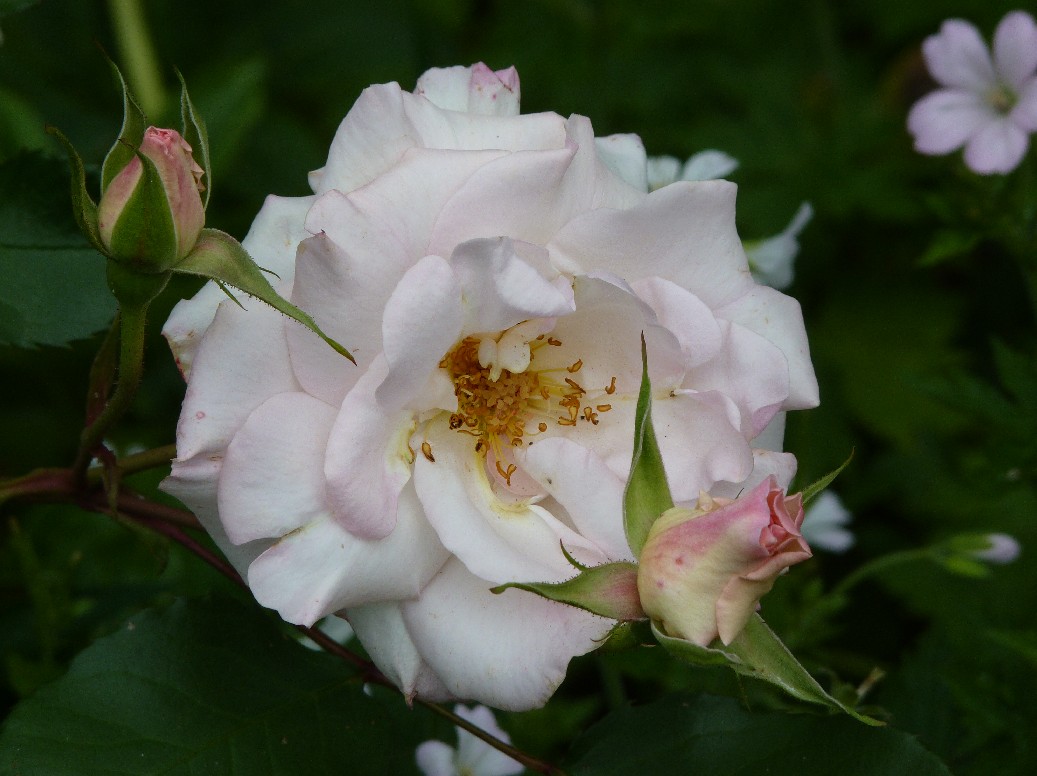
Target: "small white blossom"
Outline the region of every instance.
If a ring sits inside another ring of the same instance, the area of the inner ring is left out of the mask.
[[[682,165],[679,159],[668,155],[647,158],[647,171],[648,187],[650,191],[658,189],[680,180],[687,181],[701,181],[725,178],[737,169],[740,162],[722,151],[710,149],[694,154]]]
[[[791,285],[794,275],[794,261],[799,251],[798,236],[813,217],[813,209],[810,203],[804,201],[788,225],[782,232],[772,237],[754,241],[746,241],[744,245],[753,276],[760,283],[782,290]]]
[[[523,766],[516,761],[464,730],[458,729],[458,745],[456,749],[438,740],[426,741],[419,745],[415,754],[418,767],[425,776],[510,776],[523,772]],[[469,708],[463,705],[457,705],[454,710],[456,714],[506,743],[510,743],[510,738],[498,725],[492,713],[487,707],[479,705]]]
[[[846,509],[837,495],[830,491],[824,491],[815,498],[806,509],[801,532],[811,546],[836,553],[844,552],[854,545],[855,539],[854,534],[845,527],[852,519],[851,513]]]
[[[1021,551],[1020,543],[1010,535],[1002,533],[990,533],[986,537],[989,542],[988,548],[971,553],[974,558],[991,563],[1002,565],[1014,562],[1018,557]]]

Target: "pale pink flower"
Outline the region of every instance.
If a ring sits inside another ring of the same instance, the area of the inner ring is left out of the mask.
[[[965,20],[951,19],[944,22],[939,33],[926,39],[923,45],[924,56],[932,77],[943,87],[918,101],[908,115],[908,129],[914,137],[916,150],[925,154],[940,155],[952,152],[964,146],[964,161],[975,172],[985,174],[1010,172],[1020,163],[1029,146],[1029,134],[1037,130],[1037,27],[1030,13],[1014,11],[1003,17],[994,35],[993,58],[976,28]]]

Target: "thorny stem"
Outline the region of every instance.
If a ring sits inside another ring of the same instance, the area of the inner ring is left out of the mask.
[[[96,448],[102,441],[105,433],[115,420],[122,416],[131,405],[143,373],[144,338],[147,304],[139,305],[123,305],[118,318],[120,330],[119,341],[119,368],[116,389],[98,417],[87,425],[81,434],[79,450],[72,468],[76,481],[83,482],[86,470]]]

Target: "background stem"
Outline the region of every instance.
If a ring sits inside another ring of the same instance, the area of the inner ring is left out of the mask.
[[[128,81],[144,113],[149,116],[160,116],[167,102],[166,92],[161,79],[154,46],[148,28],[140,0],[109,0],[108,5],[113,28]]]

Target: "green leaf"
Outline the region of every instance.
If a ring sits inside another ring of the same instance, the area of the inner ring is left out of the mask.
[[[820,478],[802,490],[802,501],[804,505],[825,490],[851,462],[855,453],[851,450],[850,454],[844,462],[836,469]]]
[[[571,605],[611,619],[622,620],[636,620],[645,618],[645,613],[641,607],[637,587],[637,564],[621,561],[585,568],[577,576],[560,583],[507,583],[491,589],[491,592],[499,594],[510,588],[516,588],[537,594],[547,599]]]
[[[967,232],[949,229],[945,229],[937,232],[925,252],[919,260],[919,266],[933,266],[953,258],[969,254],[978,245],[982,235],[977,232]]]
[[[73,209],[73,216],[80,231],[98,252],[107,253],[99,236],[97,208],[86,187],[85,170],[81,157],[66,136],[55,127],[47,125],[46,131],[60,141],[64,147],[68,158],[71,175],[70,190]]]
[[[660,452],[651,419],[651,386],[648,374],[646,344],[642,333],[641,344],[643,368],[642,380],[635,413],[634,445],[630,476],[624,492],[624,528],[628,543],[635,556],[639,556],[652,525],[659,516],[673,505]]]
[[[235,239],[223,232],[213,229],[203,229],[195,247],[188,256],[171,269],[175,272],[198,275],[235,287],[257,298],[304,325],[320,337],[339,353],[355,363],[354,359],[345,348],[322,332],[310,316],[285,300],[277,293],[263,275],[260,269],[241,245]]]
[[[205,189],[202,193],[203,205],[206,209],[211,195],[212,185],[211,163],[206,125],[191,101],[183,75],[177,69],[176,73],[181,85],[181,116],[183,128],[183,139],[191,146],[193,158],[204,171],[204,181]]]
[[[22,154],[0,165],[0,342],[21,347],[40,345],[60,346],[88,336],[106,327],[115,313],[116,303],[106,285],[104,258],[89,246],[71,217],[67,194],[67,169],[62,162],[35,154]]]
[[[694,665],[727,665],[740,674],[767,682],[780,688],[790,695],[801,700],[826,706],[832,710],[841,711],[868,725],[881,726],[882,722],[863,715],[828,694],[796,659],[758,614],[754,614],[742,632],[730,645],[709,647],[702,647],[693,643],[664,635],[653,626],[653,632],[659,642],[671,655]]]
[[[860,726],[843,717],[746,712],[734,699],[709,696],[670,695],[646,706],[621,708],[588,730],[575,743],[566,771],[571,776],[627,776],[631,774],[680,773],[708,774],[712,776],[746,776],[754,774],[782,776],[951,776],[947,767],[912,736],[890,728],[877,729]]]
[[[75,659],[64,677],[15,707],[0,737],[0,774],[75,774],[79,776],[216,775],[375,774],[415,773],[413,741],[417,718],[398,696],[381,700],[365,695],[357,678],[340,660],[309,650],[283,635],[273,621],[255,608],[231,602],[179,601],[163,611],[146,611],[131,619],[123,629],[94,643]]]
[[[103,162],[101,186],[102,195],[112,180],[132,159],[141,143],[148,123],[146,117],[130,90],[127,83],[115,62],[108,58],[110,65],[122,88],[124,117],[118,138],[112,146]]]

